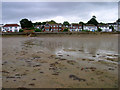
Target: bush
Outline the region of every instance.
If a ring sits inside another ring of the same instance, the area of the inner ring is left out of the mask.
[[[19,32],[23,32],[23,29],[20,29]]]
[[[41,29],[35,29],[35,32],[41,32]]]
[[[68,32],[68,28],[67,28],[62,31],[64,32]]]
[[[99,28],[98,27],[98,32],[101,32],[103,30]]]

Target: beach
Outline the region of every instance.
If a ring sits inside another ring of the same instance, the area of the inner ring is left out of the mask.
[[[33,37],[25,36],[26,35],[10,36],[10,35],[2,37],[2,87],[5,88],[117,88],[118,86],[118,34],[101,34],[99,35],[93,34],[65,35],[61,35],[63,34],[57,35],[46,35],[42,35]]]

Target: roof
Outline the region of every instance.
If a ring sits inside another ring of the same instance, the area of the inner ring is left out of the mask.
[[[103,27],[109,27],[109,25],[107,24],[98,24],[98,26]]]
[[[113,23],[106,23],[109,25],[116,25],[118,23],[115,22]]]
[[[87,24],[84,26],[96,26],[93,24]]]
[[[2,27],[11,27],[20,26],[17,24],[7,24]]]

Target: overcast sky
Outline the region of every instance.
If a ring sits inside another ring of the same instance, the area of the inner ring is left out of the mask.
[[[2,2],[2,22],[3,24],[10,23],[19,23],[20,20],[24,18],[26,18],[32,21],[33,22],[41,22],[45,21],[54,20],[59,23],[63,23],[65,21],[69,21],[71,23],[77,23],[81,21],[85,22],[86,23],[94,14],[97,18],[98,22],[105,22],[103,23],[111,22],[115,22],[117,20],[118,16],[118,3],[116,2]]]

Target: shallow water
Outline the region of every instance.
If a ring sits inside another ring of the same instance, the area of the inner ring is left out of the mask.
[[[81,36],[77,37],[43,37],[45,38],[38,37],[34,37],[28,38],[28,39],[23,41],[22,43],[26,44],[27,45],[33,46],[34,50],[36,51],[40,50],[43,51],[47,51],[49,53],[54,54],[58,56],[61,55],[65,58],[69,59],[84,58],[97,60],[101,60],[102,59],[108,61],[110,61],[105,58],[117,58],[118,56],[118,40],[116,36],[98,36],[90,37],[88,36],[84,37]],[[25,43],[26,42],[28,43]]]

